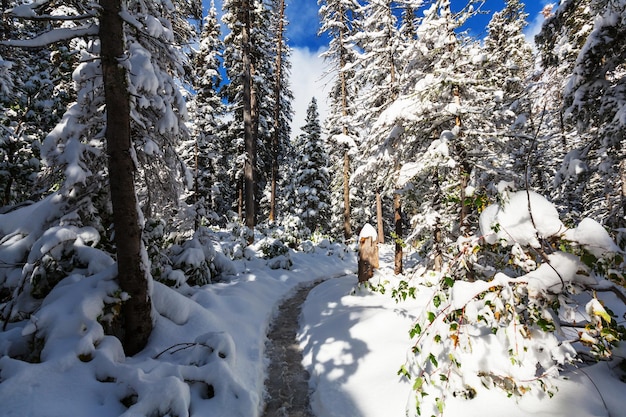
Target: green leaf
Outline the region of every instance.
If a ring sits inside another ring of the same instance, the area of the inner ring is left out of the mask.
[[[422,377],[417,377],[413,385],[413,390],[416,391],[420,391],[422,388],[424,381]]]
[[[433,302],[434,306],[438,308],[441,304],[441,297],[439,295],[435,295],[433,299]]]
[[[410,380],[411,379],[411,375],[404,365],[403,364],[399,370],[398,371],[396,375],[405,377]]]
[[[420,335],[422,331],[421,327],[419,323],[416,323],[414,327],[409,331],[410,337],[411,338],[415,337],[416,335]]]
[[[438,367],[438,362],[435,357],[434,354],[430,353],[428,358],[431,363],[436,367]]]
[[[435,313],[431,312],[428,312],[427,317],[428,315],[428,319],[430,323],[433,323],[436,317]]]

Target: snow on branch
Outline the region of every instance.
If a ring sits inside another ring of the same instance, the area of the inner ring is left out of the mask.
[[[39,35],[31,39],[19,40],[9,40],[0,42],[1,45],[24,48],[40,48],[55,43],[70,40],[74,38],[86,36],[94,36],[98,34],[99,28],[95,23],[74,28],[57,28]]]
[[[87,13],[80,15],[64,15],[38,14],[37,10],[47,5],[51,1],[47,0],[35,1],[31,3],[18,5],[15,7],[6,11],[5,14],[11,17],[28,20],[45,21],[73,21],[89,19],[95,17],[95,13]]]

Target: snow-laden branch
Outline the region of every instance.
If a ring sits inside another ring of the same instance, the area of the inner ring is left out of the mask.
[[[40,14],[36,11],[47,5],[51,1],[47,0],[40,1],[24,4],[20,4],[13,8],[6,11],[5,14],[11,17],[27,20],[42,21],[75,21],[89,19],[95,17],[95,13],[86,13],[79,15],[62,15]]]
[[[0,42],[1,45],[24,48],[40,48],[55,43],[70,40],[74,38],[85,36],[93,36],[98,35],[99,27],[96,23],[75,28],[58,28],[41,34],[31,39],[17,40],[9,40]]]

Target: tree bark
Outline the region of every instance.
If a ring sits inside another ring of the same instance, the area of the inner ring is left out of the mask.
[[[350,162],[349,149],[346,148],[344,155],[343,178],[344,213],[344,236],[347,241],[352,238],[352,231],[350,222],[351,212],[349,190]],[[340,39],[340,55],[339,72],[341,87],[342,113],[344,119],[348,115],[347,96],[347,82],[345,74],[345,68],[347,65],[344,49],[344,22],[342,21],[342,28],[339,33]],[[347,136],[348,130],[344,123],[342,129],[342,133]],[[345,19],[345,17],[342,13],[340,18]]]
[[[402,223],[402,219],[401,196],[397,191],[394,195],[393,203],[394,207],[394,221],[395,243],[394,266],[394,273],[397,275],[403,273],[403,249],[401,240],[403,233]]]
[[[279,164],[278,160],[279,146],[281,106],[282,67],[283,41],[285,6],[284,0],[280,0],[279,5],[279,17],[276,38],[276,48],[277,52],[276,59],[276,77],[274,89],[275,106],[274,109],[274,130],[272,138],[271,150],[272,156],[271,179],[271,188],[270,205],[269,220],[272,222],[276,220],[277,213],[276,202],[278,174],[279,172]]]
[[[377,242],[371,237],[364,238],[361,238],[359,242],[358,265],[358,282],[366,282],[373,276],[374,270],[379,267],[379,258]]]
[[[382,198],[380,190],[381,189],[377,189],[376,196],[376,203],[377,223],[378,243],[384,243],[384,230],[383,219]]]
[[[251,59],[251,25],[250,12],[251,10],[249,0],[242,2],[241,16],[242,28],[242,44],[243,80],[243,106],[244,138],[246,158],[244,164],[244,183],[245,205],[245,223],[248,228],[254,229],[256,221],[255,180],[256,152],[256,138],[254,126],[254,102],[252,79],[252,73],[253,69]],[[250,239],[253,240],[253,234],[250,234]]]
[[[118,279],[121,290],[130,296],[122,305],[122,328],[121,341],[126,355],[134,355],[145,347],[153,327],[151,316],[152,307],[149,290],[149,273],[143,260],[142,228],[139,222],[138,206],[134,183],[135,167],[131,152],[130,106],[126,70],[117,62],[124,54],[124,42],[123,21],[120,15],[122,9],[121,0],[99,0],[102,8],[100,24],[101,58],[105,95],[106,113],[106,135],[110,188],[115,233],[114,238],[117,253]]]
[[[347,149],[344,154],[343,182],[344,188],[343,192],[344,198],[344,235],[346,240],[348,240],[352,237],[352,233],[350,221],[351,214],[350,209],[349,183],[350,167],[350,157]]]

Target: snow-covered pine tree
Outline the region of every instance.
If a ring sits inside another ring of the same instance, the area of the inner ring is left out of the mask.
[[[332,177],[334,178],[332,186],[332,222],[333,232],[337,235],[343,235],[345,239],[351,239],[352,233],[350,175],[352,171],[351,157],[357,152],[358,135],[351,118],[357,85],[353,82],[354,78],[354,70],[353,65],[357,58],[357,51],[354,44],[348,40],[356,31],[354,24],[358,19],[356,15],[361,6],[357,0],[318,0],[320,7],[319,13],[321,22],[319,33],[326,33],[330,39],[328,50],[323,55],[325,59],[330,65],[328,73],[334,76],[334,81],[329,94],[329,113],[326,119],[327,140],[330,151]]]
[[[359,95],[355,98],[353,116],[354,124],[362,133],[361,150],[360,154],[367,154],[367,150],[373,146],[377,139],[371,132],[373,121],[397,98],[399,81],[398,72],[402,65],[399,60],[403,46],[398,21],[394,13],[398,5],[396,1],[386,0],[384,1],[366,1],[359,13],[360,18],[359,29],[349,40],[359,47],[358,61],[354,64],[355,72],[354,81],[359,84]],[[383,212],[383,194],[389,193],[384,184],[389,173],[376,170],[372,172],[363,172],[362,175],[352,177],[351,182],[357,194],[354,205],[376,206],[376,217],[379,243],[384,241]],[[357,223],[363,224],[374,219],[356,217]],[[359,166],[361,161],[356,161],[354,165]],[[391,219],[387,217],[387,225]]]
[[[212,1],[202,27],[199,49],[193,60],[195,79],[193,86],[196,94],[190,104],[193,114],[192,139],[184,145],[183,156],[187,165],[193,170],[193,184],[187,201],[194,206],[196,228],[205,221],[216,222],[223,218],[230,208],[230,202],[234,200],[227,176],[228,158],[227,145],[223,141],[223,117],[226,110],[219,91],[222,80],[220,59],[224,47],[221,38],[221,31],[214,2]]]
[[[231,81],[226,88],[226,94],[234,120],[230,126],[228,134],[234,142],[234,149],[238,149],[231,172],[231,176],[238,187],[238,210],[241,216],[245,212],[246,225],[251,228],[256,224],[258,204],[266,182],[266,169],[260,164],[267,163],[270,167],[270,158],[267,151],[270,142],[273,108],[271,104],[272,90],[273,59],[271,35],[271,14],[265,3],[259,0],[244,1],[232,0],[223,3],[224,14],[222,20],[229,30],[225,38],[224,66],[228,77]]]
[[[131,0],[127,9],[134,19],[128,19],[127,42],[130,81],[129,85],[132,102],[133,135],[142,181],[145,186],[138,189],[141,205],[146,217],[172,217],[177,210],[182,184],[186,169],[177,152],[177,147],[182,140],[188,139],[186,103],[181,90],[181,84],[189,84],[191,63],[185,49],[197,35],[189,19],[201,20],[201,1],[159,1]]]
[[[537,82],[531,86],[530,97],[533,104],[532,113],[537,121],[535,128],[538,133],[533,168],[530,173],[530,184],[537,190],[550,197],[568,222],[578,221],[584,213],[586,204],[597,207],[603,207],[603,198],[589,198],[588,182],[590,175],[589,165],[597,156],[588,145],[594,141],[595,130],[577,131],[576,126],[566,120],[563,92],[573,71],[577,56],[592,28],[589,23],[593,20],[588,0],[581,1],[565,1],[555,10],[552,5],[543,10],[546,18],[541,31],[535,38],[542,66]]]
[[[318,231],[324,233],[328,233],[330,229],[330,187],[331,181],[329,169],[329,158],[322,140],[321,127],[316,99],[312,98],[307,110],[305,125],[301,128],[304,133],[297,137],[294,145],[295,157],[294,165],[290,173],[292,180],[290,187],[291,191],[288,201],[291,212],[297,217],[301,219],[311,232]]]
[[[626,135],[624,131],[626,127],[626,45],[623,40],[626,35],[626,1],[592,0],[589,5],[592,18],[588,23],[592,28],[579,52],[565,92],[565,100],[566,118],[577,127],[578,132],[593,134],[585,145],[589,153],[588,163],[590,171],[588,182],[588,193],[584,207],[584,214],[603,221],[606,225],[616,229],[626,227]]]
[[[166,186],[144,189],[146,213],[150,213],[149,205],[165,201],[163,189],[178,189],[171,181],[175,160],[174,143],[184,131],[185,106],[178,87],[183,78],[182,45],[187,45],[190,26],[188,21],[199,2],[155,2],[131,1],[126,9],[116,0],[103,0],[100,8],[93,4],[43,9],[36,3],[18,5],[11,12],[14,17],[42,19],[51,22],[62,22],[63,28],[51,23],[42,34],[30,39],[7,42],[10,46],[41,47],[50,42],[81,38],[87,39],[87,45],[80,55],[80,63],[73,73],[78,99],[66,112],[62,120],[45,139],[42,149],[51,184],[56,184],[55,191],[33,209],[47,210],[46,223],[35,227],[12,244],[20,245],[23,257],[15,262],[24,265],[18,275],[8,270],[3,277],[3,285],[15,292],[13,300],[3,311],[5,321],[32,312],[40,305],[31,298],[44,298],[60,280],[72,274],[95,274],[113,262],[108,255],[118,254],[120,289],[131,295],[122,308],[123,324],[120,335],[128,354],[136,353],[146,341],[151,329],[151,306],[148,291],[149,274],[141,241],[142,223],[134,190],[135,170],[144,168],[141,176]],[[138,160],[168,168],[151,177],[146,167],[135,165]],[[89,263],[93,257],[103,261],[94,267]],[[112,239],[110,227],[112,223],[118,226]],[[111,183],[111,197],[107,194],[109,179]],[[131,144],[131,129],[136,140]],[[114,156],[107,158],[104,149]],[[107,145],[104,136],[112,140]]]
[[[284,34],[288,23],[285,14],[286,5],[284,0],[272,0],[271,4],[272,16],[272,29],[274,36],[273,48],[274,58],[273,80],[274,86],[272,97],[273,108],[271,138],[269,149],[271,161],[270,167],[269,194],[269,221],[275,221],[279,216],[280,193],[285,193],[278,188],[281,182],[281,172],[280,168],[289,152],[291,130],[290,126],[293,114],[292,104],[293,96],[289,84],[289,78],[291,67],[290,58],[290,49]]]
[[[469,6],[454,15],[447,0],[434,2],[425,12],[417,28],[417,38],[406,44],[405,56],[412,57],[406,63],[400,79],[401,96],[379,116],[371,132],[378,141],[368,149],[368,162],[361,170],[390,172],[399,171],[399,175],[388,175],[388,180],[396,183],[389,186],[401,188],[408,208],[404,211],[410,216],[414,214],[412,239],[423,240],[425,250],[433,257],[433,261],[438,268],[442,266],[447,243],[476,220],[466,204],[469,181],[475,173],[471,172],[475,156],[467,151],[480,152],[485,133],[491,129],[489,120],[484,118],[485,104],[490,90],[481,84],[477,75],[482,54],[476,42],[455,32],[474,13]],[[459,175],[452,175],[456,169]],[[368,168],[368,163],[376,166]]]
[[[481,82],[487,85],[490,93],[485,104],[483,116],[491,122],[492,129],[487,134],[491,137],[481,149],[483,153],[476,185],[493,199],[498,193],[496,184],[501,181],[509,181],[520,187],[526,187],[527,164],[532,163],[535,167],[538,155],[534,151],[536,144],[536,127],[542,114],[537,115],[533,114],[533,89],[528,87],[534,68],[534,60],[532,48],[527,41],[523,31],[527,24],[523,5],[517,0],[508,0],[503,10],[494,13],[487,27],[487,35],[484,40],[481,61],[479,69]],[[538,172],[531,172],[536,176]]]
[[[0,134],[0,206],[13,204],[29,200],[36,200],[43,190],[37,189],[36,178],[40,168],[40,154],[41,140],[59,121],[67,106],[74,98],[71,92],[71,74],[74,60],[71,48],[79,46],[81,42],[63,42],[58,44],[26,49],[12,48],[0,45],[0,55],[6,58],[5,68],[10,67],[12,88],[0,94],[0,102],[4,110],[0,114],[2,128]],[[15,19],[8,16],[0,21],[0,35],[4,41],[33,37],[45,30],[47,23],[36,20]],[[7,1],[2,4],[5,10],[18,5],[15,1]]]

